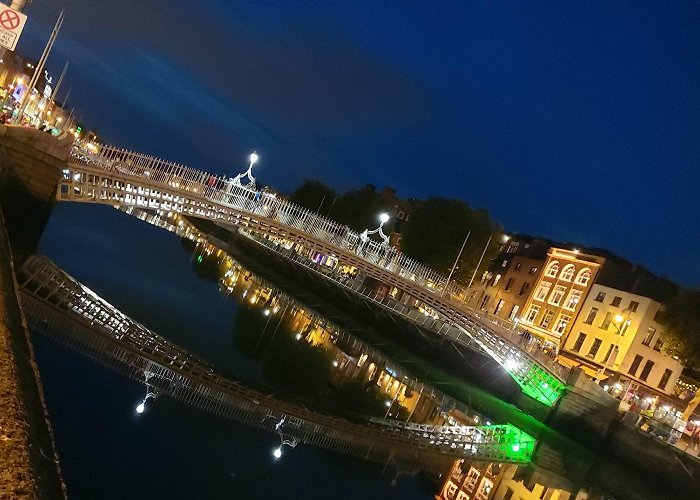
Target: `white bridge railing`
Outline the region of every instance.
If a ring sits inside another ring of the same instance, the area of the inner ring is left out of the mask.
[[[353,252],[359,257],[371,263],[379,265],[428,289],[451,298],[466,297],[466,288],[451,281],[445,290],[447,277],[381,242],[361,238],[361,234],[344,225],[270,194],[252,189],[231,179],[216,177],[209,173],[146,155],[102,144],[97,155],[76,149],[72,156],[72,163],[99,168],[131,176],[137,176],[158,184],[187,192],[189,197],[203,198],[211,202],[241,210],[259,214],[304,231],[324,241]],[[139,195],[134,188],[134,197]]]

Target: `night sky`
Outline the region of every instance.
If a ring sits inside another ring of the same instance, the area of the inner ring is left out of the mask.
[[[84,123],[98,132],[103,141],[232,176],[243,169],[247,153],[256,148],[262,158],[255,172],[260,182],[290,191],[306,178],[319,179],[341,189],[369,184],[394,186],[401,197],[439,195],[458,198],[488,210],[508,231],[531,234],[607,248],[685,285],[700,286],[700,183],[697,172],[700,153],[700,3],[624,1],[536,2],[467,2],[251,1],[65,0],[66,19],[48,66],[57,76],[67,58],[71,61],[63,94],[72,85],[70,103],[81,110]],[[18,50],[38,58],[62,2],[35,0],[26,10],[29,20]]]

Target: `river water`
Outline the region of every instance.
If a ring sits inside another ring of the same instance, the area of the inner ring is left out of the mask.
[[[136,416],[134,409],[145,391],[143,385],[130,381],[44,337],[34,335],[35,350],[69,496],[76,499],[203,498],[431,498],[438,487],[425,477],[404,474],[395,482],[393,465],[383,466],[300,445],[275,462],[270,451],[279,444],[278,436],[213,416],[166,397],[149,402],[145,414]],[[274,377],[265,358],[244,352],[245,339],[250,340],[251,332],[263,332],[267,321],[262,313],[251,314],[251,304],[233,294],[221,294],[220,284],[196,273],[192,253],[177,236],[108,207],[74,204],[57,204],[40,243],[40,252],[134,319],[214,364],[229,376],[265,387]],[[280,354],[268,343],[262,353]]]

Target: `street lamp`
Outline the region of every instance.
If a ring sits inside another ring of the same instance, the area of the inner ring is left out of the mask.
[[[299,443],[298,439],[292,437],[286,440],[283,435],[283,428],[285,421],[285,417],[282,417],[279,422],[275,425],[275,429],[278,434],[280,438],[280,446],[274,449],[272,453],[275,460],[279,460],[282,456],[283,448],[284,445],[290,446],[288,447],[293,448]]]
[[[383,233],[383,226],[391,217],[386,213],[381,213],[379,216],[380,223],[378,227],[374,230],[370,231],[366,229],[360,234],[360,238],[363,243],[369,242],[369,236],[378,233],[382,239],[385,246],[389,241],[389,237]]]
[[[621,337],[622,337],[631,323],[629,317],[630,311],[626,309],[626,317],[619,313],[613,317],[613,325],[617,332],[617,337],[609,356],[603,361],[603,366],[597,371],[595,381],[598,382],[601,376],[604,374],[610,358],[613,357],[613,362],[610,368],[613,372],[614,370],[615,362],[617,358],[619,342]]]
[[[248,169],[244,173],[240,173],[233,179],[233,183],[237,185],[242,185],[241,179],[247,177],[249,181],[246,187],[254,190],[256,187],[256,182],[252,172],[253,165],[259,160],[259,156],[254,150],[249,156],[249,164]]]
[[[144,413],[146,407],[145,405],[148,399],[152,399],[155,400],[159,395],[156,389],[152,388],[147,385],[146,388],[146,394],[142,401],[136,406],[135,411],[138,416]]]

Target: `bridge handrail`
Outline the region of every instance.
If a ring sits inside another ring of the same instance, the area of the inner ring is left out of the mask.
[[[491,432],[490,428],[475,426],[469,427],[471,436],[482,436],[468,441],[461,439],[446,439],[454,433],[443,427],[427,426],[432,435],[441,435],[441,440],[428,443],[410,429],[396,433],[393,426],[378,424],[362,425],[331,415],[320,414],[301,406],[275,398],[225,378],[204,362],[185,350],[161,337],[122,313],[47,259],[34,256],[25,262],[18,277],[19,282],[23,289],[32,299],[57,312],[73,313],[72,320],[79,321],[98,336],[146,357],[154,363],[186,377],[190,381],[228,394],[299,420],[362,436],[366,439],[391,442],[395,444],[430,449],[442,453],[451,450],[459,455],[469,451],[476,454],[476,447],[488,454],[491,446],[502,446],[501,432]],[[512,461],[528,462],[534,449],[534,441],[522,432],[518,442],[528,446],[527,453],[512,457]],[[497,426],[503,429],[513,427],[507,425]],[[465,443],[469,447],[461,447],[460,443]]]
[[[199,198],[223,207],[230,207],[238,211],[264,216],[301,231],[341,249],[350,252],[371,264],[413,282],[432,293],[436,302],[447,305],[448,319],[459,318],[471,322],[473,327],[486,331],[515,345],[525,348],[524,354],[531,357],[562,381],[566,381],[566,369],[551,359],[551,354],[542,350],[536,341],[520,330],[514,331],[480,317],[479,313],[468,309],[464,303],[454,300],[455,295],[451,290],[463,290],[458,293],[465,296],[464,288],[450,282],[450,293],[440,292],[441,284],[447,281],[445,277],[385,245],[371,240],[362,241],[359,234],[337,223],[287,201],[260,193],[243,185],[174,163],[165,161],[146,155],[104,145],[97,154],[74,149],[72,161],[90,170],[115,172],[127,182],[130,177],[137,177],[141,183],[126,187],[125,191],[135,196],[149,195],[148,186],[165,186],[167,192],[185,191],[189,193],[182,200]],[[179,202],[179,195],[173,195],[173,202]],[[150,194],[160,194],[151,187]],[[146,186],[142,194],[140,186]]]
[[[259,192],[239,183],[234,185],[232,180],[144,154],[104,144],[98,146],[98,154],[74,148],[72,155],[73,160],[85,164],[99,165],[104,168],[124,174],[147,177],[154,182],[171,186],[175,179],[182,180],[182,187],[222,204],[226,205],[227,195],[242,196],[249,201],[255,201]],[[384,261],[387,267],[391,266],[399,275],[425,285],[429,289],[453,296],[466,296],[466,288],[452,281],[446,290],[447,277],[433,269],[379,242],[370,239],[363,243],[360,237],[360,233],[352,230],[348,227],[286,200],[270,196],[264,196],[269,212],[293,215],[297,218],[296,222],[302,221],[317,236],[348,248],[353,247],[358,255],[372,262]]]

